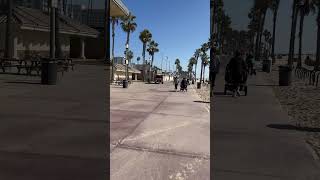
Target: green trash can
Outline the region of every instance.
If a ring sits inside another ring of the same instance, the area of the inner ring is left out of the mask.
[[[291,85],[292,75],[292,69],[287,65],[281,65],[283,66],[279,66],[279,86],[289,86]]]
[[[55,85],[57,82],[57,62],[53,59],[42,59],[41,74],[41,83],[47,85]]]
[[[123,88],[128,88],[128,81],[127,80],[123,80]]]

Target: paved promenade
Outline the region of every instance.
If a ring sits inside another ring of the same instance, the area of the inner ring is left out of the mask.
[[[57,85],[52,86],[40,85],[40,77],[34,77],[0,74],[0,179],[3,180],[68,180],[72,179],[81,180],[100,180],[106,178],[106,155],[106,148],[108,148],[106,141],[107,113],[105,112],[106,100],[106,73],[104,66],[84,65],[76,65],[74,71],[66,72]]]
[[[233,98],[230,96],[224,96],[223,93],[224,80],[222,71],[217,80],[215,92],[214,105],[214,130],[213,134],[214,152],[214,180],[231,180],[233,179],[242,180],[313,180],[320,179],[320,166],[310,147],[308,147],[304,140],[304,133],[293,130],[288,130],[284,128],[291,124],[290,120],[286,112],[282,109],[273,92],[272,87],[266,82],[266,74],[259,71],[257,76],[249,78],[248,97]]]
[[[160,180],[169,179],[179,180],[194,179],[209,180],[210,170],[210,131],[209,112],[206,107],[190,88],[188,93],[178,92],[173,92],[173,83],[157,84],[134,83],[127,90],[120,87],[111,87],[111,180]]]

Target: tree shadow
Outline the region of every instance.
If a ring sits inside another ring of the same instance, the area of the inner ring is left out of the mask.
[[[320,128],[305,127],[301,127],[287,124],[271,124],[267,125],[267,127],[275,129],[286,130],[292,130],[306,132],[320,132]]]

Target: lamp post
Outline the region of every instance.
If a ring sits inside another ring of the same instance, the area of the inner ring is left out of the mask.
[[[126,44],[125,57],[126,71],[126,78],[127,82],[129,79],[128,75],[129,77],[128,72],[128,67],[129,61],[128,63],[129,59],[128,61],[128,56],[129,44]]]
[[[12,28],[12,21],[13,3],[12,5],[13,1],[11,0],[7,0],[7,16],[6,29],[6,33],[5,48],[5,52],[4,56],[7,58],[10,58],[11,56],[11,44]]]
[[[45,60],[44,58],[42,62],[41,73],[41,83],[44,84],[51,85],[55,85],[57,80],[57,64],[55,60],[56,56],[56,32],[56,8],[58,8],[58,0],[50,0],[50,7],[51,11],[50,18],[50,58]]]

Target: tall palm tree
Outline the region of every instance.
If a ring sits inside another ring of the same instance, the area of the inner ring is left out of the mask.
[[[201,88],[201,84],[203,75],[203,66],[204,60],[208,57],[207,52],[209,49],[209,43],[204,43],[203,45],[202,43],[201,50],[201,61],[202,59],[201,63],[201,67],[200,80],[200,86]]]
[[[179,69],[180,65],[180,60],[178,58],[175,60],[176,70],[179,74],[180,73],[179,71],[180,67]]]
[[[314,68],[315,70],[319,70],[320,68],[320,0],[312,0],[312,2],[315,6],[316,8],[317,6],[317,13],[318,11],[316,22],[317,20],[317,41],[316,56],[316,60]]]
[[[118,18],[114,17],[111,18],[112,28],[112,63],[110,64],[112,64],[111,68],[112,66],[112,72],[111,79],[113,82],[114,76],[114,52],[115,36],[115,26],[118,25]]]
[[[295,48],[295,42],[296,30],[297,20],[297,16],[299,11],[298,10],[298,6],[299,0],[294,0],[292,6],[292,18],[291,27],[290,42],[289,49],[288,66],[291,68],[293,68],[293,59]]]
[[[276,32],[277,18],[280,1],[281,0],[272,0],[271,5],[271,9],[273,12],[273,25],[272,42],[272,48],[271,52],[272,62],[275,63],[275,46]]]
[[[197,59],[195,57],[191,57],[189,61],[189,64],[193,65],[191,67],[193,68],[194,65],[195,67],[197,63]],[[192,68],[191,71],[192,73]],[[194,74],[195,76],[195,73]]]
[[[136,18],[136,17],[130,13],[128,16],[125,16],[121,18],[121,26],[123,30],[123,31],[127,33],[126,44],[126,49],[128,49],[129,45],[130,37],[130,33],[135,31],[137,26],[138,25],[134,22]],[[128,66],[127,64],[126,70],[127,78],[128,76]],[[127,56],[127,54],[125,55]],[[125,57],[127,58],[129,57]]]
[[[146,29],[145,29],[141,32],[140,33],[139,37],[140,41],[143,43],[143,52],[142,50],[143,63],[145,63],[145,55],[146,47],[147,43],[151,41],[152,37],[152,35],[150,31]]]
[[[145,54],[147,43],[151,41],[152,37],[152,35],[150,31],[146,29],[145,29],[141,32],[140,33],[139,38],[140,40],[143,44],[143,52],[142,50],[143,64],[147,65],[146,64]],[[145,69],[144,71],[144,82],[145,80]]]
[[[152,58],[151,60],[150,69],[149,74],[150,72],[149,76],[150,74],[149,79],[150,82],[151,78],[150,80],[151,76],[151,69],[153,65],[154,59],[154,57],[155,53],[159,52],[158,45],[160,44],[156,43],[153,39],[148,45],[148,49],[147,50],[149,54]]]
[[[204,58],[203,65],[203,84],[205,81],[205,72],[206,68],[209,63],[209,58],[210,60],[209,56],[207,56]]]
[[[130,13],[128,16],[125,16],[121,18],[121,26],[123,30],[123,31],[127,33],[126,44],[129,45],[130,35],[130,33],[134,32],[136,30],[137,24],[135,22],[136,16],[135,16]]]
[[[197,80],[196,76],[197,78],[196,74],[197,76],[197,69],[198,59],[200,55],[201,51],[201,49],[196,49],[195,54],[194,52],[195,62],[195,77]]]
[[[313,3],[313,1],[307,0],[303,1],[299,6],[300,19],[299,26],[299,51],[297,67],[299,67],[299,69],[302,65],[302,38],[303,34],[304,22],[305,16],[308,16],[311,11],[314,13],[315,11],[315,7]]]
[[[201,54],[201,61],[202,59],[201,67],[202,65],[201,69],[200,84],[203,82],[204,82],[205,67],[207,66],[209,57],[206,52],[205,52]]]

